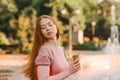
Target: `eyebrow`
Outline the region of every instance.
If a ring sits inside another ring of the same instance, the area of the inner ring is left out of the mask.
[[[46,23],[49,24],[51,24],[51,22]]]
[[[49,24],[51,24],[51,22],[46,23]],[[45,24],[44,24],[40,26],[45,26]]]

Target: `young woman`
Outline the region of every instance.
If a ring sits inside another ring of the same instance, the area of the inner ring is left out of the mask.
[[[64,80],[70,75],[80,70],[80,66],[79,59],[74,60],[70,65],[68,63],[65,57],[64,51],[62,47],[58,46],[57,41],[59,37],[59,27],[55,20],[50,16],[46,15],[43,15],[37,20],[35,33],[34,38],[34,42],[32,52],[30,56],[30,58],[26,66],[25,67],[23,72],[27,78],[28,77],[31,80]]]

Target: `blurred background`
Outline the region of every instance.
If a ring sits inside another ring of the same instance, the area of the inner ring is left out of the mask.
[[[71,52],[71,50],[76,51],[92,51],[94,52],[89,52],[91,53],[100,54],[95,52],[93,51],[100,51],[106,46],[107,42],[107,39],[110,37],[111,33],[111,18],[112,20],[111,13],[111,6],[114,5],[115,9],[115,23],[118,27],[118,31],[120,31],[120,0],[0,0],[0,56],[1,62],[3,59],[7,60],[7,58],[10,59],[18,59],[20,54],[21,55],[22,55],[20,60],[27,60],[26,56],[22,56],[30,54],[33,42],[33,36],[37,18],[42,15],[45,14],[53,16],[57,21],[60,26],[60,32],[59,45],[63,46],[66,50],[66,54],[69,56]],[[5,72],[2,66],[0,71],[1,73]],[[4,61],[0,63],[1,66],[5,63]],[[2,79],[1,78],[0,80],[9,80],[6,78]],[[20,64],[16,63],[12,65],[19,65]],[[120,32],[118,32],[118,36],[120,36]],[[10,55],[15,55],[11,57],[10,56]],[[13,70],[16,69],[17,68],[13,68]],[[120,39],[117,40],[120,41]],[[18,80],[16,79],[15,79],[13,80]],[[6,63],[7,64],[10,62]],[[12,60],[11,63],[12,64]]]
[[[63,46],[67,49],[69,48],[69,37],[71,34],[69,34],[70,27],[72,28],[72,36],[73,34],[72,41],[72,45],[73,45],[72,49],[89,50],[98,50],[102,48],[104,46],[105,42],[110,35],[111,19],[110,11],[110,7],[114,4],[116,8],[115,13],[116,11],[116,24],[120,30],[120,9],[119,11],[120,5],[119,7],[120,1],[118,0],[93,0],[95,1],[89,0],[61,0],[55,0],[57,1],[51,0],[30,0],[32,1],[26,0],[0,0],[0,45],[0,49],[2,53],[9,54],[18,53],[23,54],[27,54],[30,52],[32,44],[33,38],[33,34],[34,32],[36,19],[40,16],[44,14],[50,15],[54,17],[56,19],[60,26],[61,31],[60,35],[59,44]]]

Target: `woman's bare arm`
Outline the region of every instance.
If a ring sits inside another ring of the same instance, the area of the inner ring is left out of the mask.
[[[50,72],[49,66],[38,66],[37,71],[38,69],[38,80],[62,80],[66,78],[70,75],[80,70],[80,64],[78,59],[74,60],[76,61],[73,61],[72,65],[71,63],[70,66],[68,68],[61,72],[55,75],[51,76],[49,76],[49,72]]]

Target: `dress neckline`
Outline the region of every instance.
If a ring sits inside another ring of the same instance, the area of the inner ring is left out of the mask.
[[[49,44],[51,43],[46,43],[44,44],[54,48],[59,48],[61,46],[55,45],[57,46],[53,45]]]

